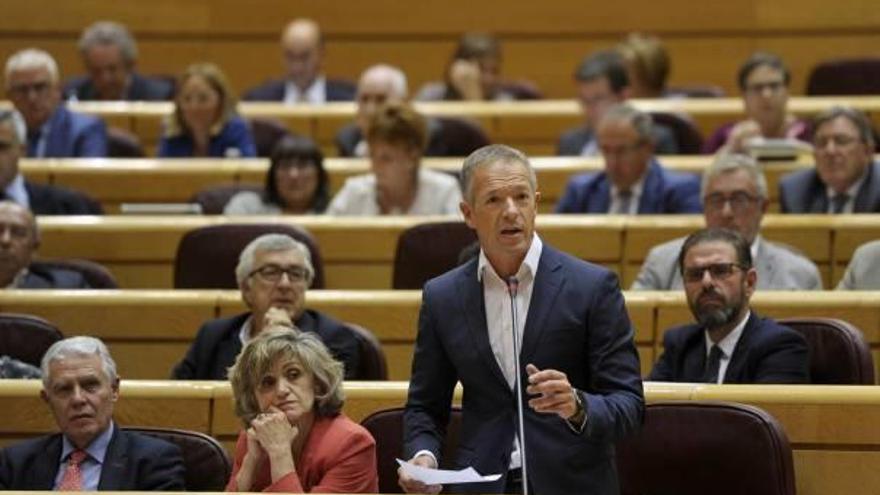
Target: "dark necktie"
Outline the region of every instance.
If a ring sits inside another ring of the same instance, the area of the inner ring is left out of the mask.
[[[703,378],[700,382],[707,383],[717,383],[720,366],[720,361],[723,353],[718,345],[712,345],[709,354],[704,371]]]
[[[27,153],[28,157],[36,157],[37,155],[38,147],[41,136],[41,131],[38,129],[34,131],[28,131],[27,136]]]
[[[620,214],[630,214],[631,203],[632,201],[632,196],[633,196],[631,191],[618,191],[618,207],[615,213]]]
[[[833,196],[832,199],[832,210],[834,214],[838,214],[843,213],[844,208],[849,200],[849,195],[845,193],[841,193]]]

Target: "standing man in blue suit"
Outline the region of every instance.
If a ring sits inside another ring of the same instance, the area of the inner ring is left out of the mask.
[[[106,347],[100,340],[90,337],[74,337],[54,343],[42,358],[43,388],[40,395],[48,405],[60,429],[60,433],[34,439],[7,447],[0,452],[0,490],[116,491],[125,490],[152,491],[182,491],[184,487],[184,467],[180,450],[176,445],[151,437],[123,430],[113,421],[113,407],[119,396],[119,382],[115,364]]]
[[[525,446],[529,486],[541,494],[618,494],[613,443],[639,427],[644,407],[638,355],[633,344],[633,333],[616,276],[607,270],[572,257],[544,244],[534,229],[538,193],[534,170],[523,153],[503,145],[492,145],[477,150],[466,159],[461,173],[465,198],[460,207],[468,225],[477,231],[481,249],[477,258],[425,284],[408,398],[404,418],[404,454],[414,464],[435,469],[438,465],[441,441],[448,421],[453,391],[458,381],[464,386],[462,430],[453,463],[456,468],[472,466],[481,473],[502,473],[499,481],[455,487],[480,493],[519,493],[522,488],[522,439],[517,438],[517,400],[524,400]],[[515,370],[509,284],[518,285],[513,294],[518,315],[516,331],[522,336],[521,369]],[[439,492],[440,485],[428,486],[401,473],[400,484],[407,492]],[[519,398],[514,391],[516,374],[523,380],[525,393]]]
[[[608,110],[600,122],[597,131],[599,147],[604,160],[605,168],[603,172],[577,175],[570,180],[562,197],[556,207],[556,213],[668,214],[675,213],[698,213],[702,211],[699,194],[700,182],[698,176],[667,171],[654,157],[654,142],[651,117],[628,104],[622,104]]]
[[[62,102],[58,67],[52,56],[42,50],[30,48],[15,53],[7,60],[5,68],[5,84],[7,95],[24,119],[27,127],[27,157],[103,157],[107,155],[107,142],[106,129],[103,121],[96,117],[78,114],[68,110]]]

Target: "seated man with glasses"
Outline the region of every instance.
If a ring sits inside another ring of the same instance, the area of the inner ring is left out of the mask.
[[[653,125],[651,117],[628,104],[622,104],[608,109],[599,124],[597,132],[599,147],[604,160],[604,172],[582,174],[572,177],[556,207],[556,213],[664,214],[687,213],[699,213],[701,209],[699,198],[699,178],[695,175],[667,171],[654,157]]]
[[[826,213],[835,214],[858,213],[880,213],[880,162],[874,159],[875,142],[871,122],[861,111],[847,107],[833,107],[816,116],[814,123],[814,152],[815,168],[791,173],[780,179],[779,187],[781,212],[786,213]]]
[[[715,131],[704,144],[703,153],[713,153],[720,151],[731,153],[742,153],[746,151],[746,143],[749,139],[757,137],[772,138],[791,138],[809,142],[810,136],[810,126],[804,121],[787,112],[788,90],[790,82],[790,72],[780,57],[772,54],[759,52],[752,55],[740,66],[737,77],[737,82],[741,92],[747,119],[739,122],[732,122],[724,125]]]
[[[55,60],[44,50],[29,48],[16,53],[7,60],[5,68],[5,84],[7,96],[24,119],[27,129],[27,156],[60,158],[71,157],[103,157],[107,155],[107,138],[105,125],[102,120],[93,116],[80,114],[70,111],[62,102],[62,92],[59,81],[59,71]]]
[[[305,245],[284,234],[265,234],[255,239],[242,250],[236,270],[236,277],[243,300],[250,311],[235,316],[207,321],[199,330],[195,340],[183,360],[173,368],[172,377],[176,379],[211,380],[227,380],[227,370],[234,362],[243,345],[273,323],[292,322],[299,330],[316,334],[328,348],[333,356],[344,364],[346,379],[356,378],[360,360],[359,343],[352,330],[329,316],[313,310],[305,309],[306,290],[312,281],[314,272],[309,251]]]
[[[738,232],[750,245],[751,255],[758,275],[757,290],[822,290],[822,283],[818,269],[814,263],[788,246],[767,241],[760,234],[761,221],[768,208],[767,180],[755,160],[745,155],[732,155],[720,154],[704,173],[702,184],[702,195],[705,225],[709,228],[725,228]],[[631,289],[636,290],[676,290],[683,288],[682,277],[675,262],[685,241],[683,237],[660,244],[650,250]]]
[[[755,290],[759,276],[752,264],[750,245],[735,231],[723,229],[703,229],[689,236],[682,247],[678,259],[678,269],[685,283],[684,287],[688,305],[697,323],[669,329],[663,334],[664,351],[650,373],[649,380],[677,382],[724,383],[809,383],[809,351],[804,338],[798,333],[767,318],[762,318],[750,309],[749,302]]]

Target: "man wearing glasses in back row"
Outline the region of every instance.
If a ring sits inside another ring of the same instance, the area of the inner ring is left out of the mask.
[[[769,319],[760,317],[748,305],[760,277],[752,264],[750,247],[744,238],[734,231],[723,229],[703,229],[689,236],[685,241],[678,258],[678,268],[684,281],[684,288],[688,305],[697,323],[666,330],[663,340],[664,351],[649,375],[649,380],[682,382],[725,383],[809,383],[809,352],[805,341],[800,334]]]
[[[335,358],[344,364],[346,380],[355,378],[361,358],[357,338],[351,329],[327,315],[305,308],[306,291],[313,279],[314,271],[308,247],[288,236],[281,234],[266,234],[255,239],[242,250],[236,270],[236,277],[243,300],[250,311],[228,318],[219,318],[206,322],[199,330],[195,340],[183,360],[173,368],[172,377],[176,379],[205,380],[227,380],[227,371],[246,342],[274,323],[293,323],[299,330],[317,334]]]
[[[768,193],[766,179],[756,162],[748,156],[719,154],[704,174],[702,184],[702,197],[705,223],[707,228],[725,228],[738,232],[750,245],[750,252],[758,277],[756,288],[760,290],[822,290],[822,283],[818,269],[811,261],[787,246],[768,241],[760,235],[761,222],[768,205]],[[631,289],[636,290],[677,290],[683,287],[682,278],[676,262],[685,239],[681,237],[656,246],[648,254]]]

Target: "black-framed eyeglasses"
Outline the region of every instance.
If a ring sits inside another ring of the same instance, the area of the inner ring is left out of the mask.
[[[293,266],[283,267],[279,265],[272,264],[268,264],[252,271],[248,276],[256,276],[262,280],[273,283],[279,282],[285,273],[291,282],[301,282],[307,280],[309,273],[304,267],[298,266]]]
[[[720,193],[714,193],[709,195],[704,198],[704,205],[707,210],[715,210],[719,211],[723,209],[725,205],[729,203],[732,210],[736,213],[738,213],[746,210],[758,202],[760,198],[744,192],[735,192],[728,196]]]
[[[683,279],[689,283],[695,283],[702,280],[706,271],[710,273],[711,278],[718,280],[722,280],[731,276],[736,269],[747,270],[746,266],[736,263],[714,263],[708,265],[685,268],[683,272]]]

